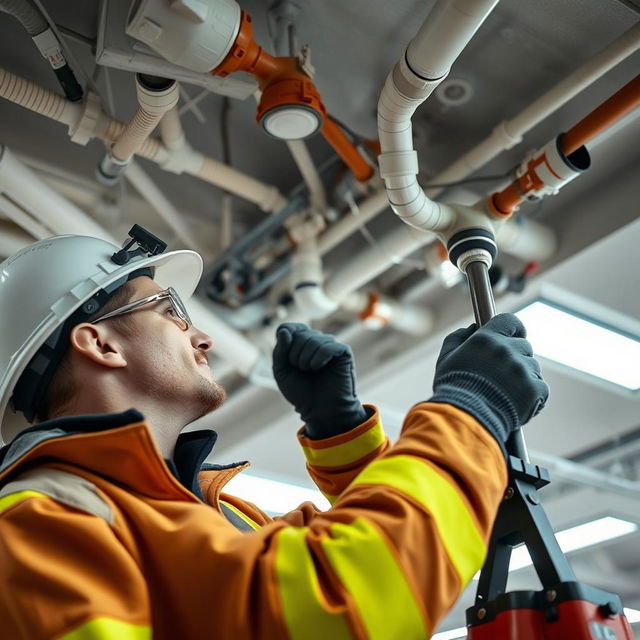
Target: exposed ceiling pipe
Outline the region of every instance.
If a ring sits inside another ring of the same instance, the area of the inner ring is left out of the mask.
[[[26,246],[34,242],[34,237],[20,229],[19,227],[6,221],[0,220],[0,261],[16,253]],[[0,211],[2,208],[2,204],[0,204]]]
[[[532,460],[547,468],[555,478],[579,485],[585,485],[598,489],[612,492],[629,497],[636,500],[640,500],[640,482],[623,479],[555,455],[538,451],[530,451]]]
[[[149,137],[167,111],[175,107],[179,99],[179,87],[176,80],[136,74],[136,93],[139,106],[132,118],[115,140],[97,168],[96,175],[97,179],[104,184],[110,186],[116,183],[127,166]]]
[[[431,182],[438,184],[455,182],[465,178],[487,163],[502,151],[510,148],[522,141],[522,136],[622,61],[640,49],[640,22],[631,28],[601,51],[510,120],[504,121],[497,125],[489,136],[434,177]],[[425,189],[429,198],[436,198],[445,188]]]
[[[186,247],[203,253],[204,249],[186,224],[183,216],[175,207],[172,202],[168,199],[157,185],[147,174],[137,162],[133,161],[126,167],[125,177],[135,188],[146,201],[176,234],[181,243]]]
[[[509,217],[526,198],[539,198],[554,194],[564,185],[576,177],[590,166],[590,157],[588,151],[584,145],[636,108],[640,103],[640,75],[629,82],[565,133],[552,140],[539,151],[530,155],[516,173],[517,177],[514,182],[498,192],[493,193],[488,200],[488,206],[497,217]]]
[[[338,221],[333,224],[318,237],[318,249],[321,255],[324,255],[360,228],[364,224],[389,207],[388,198],[384,188],[375,194],[367,197],[355,207],[351,207],[351,215],[346,215]]]
[[[34,173],[15,158],[6,147],[0,145],[0,194],[6,193],[32,218],[38,222],[46,224],[54,234],[77,234],[97,237],[119,245],[120,241],[99,225],[82,211],[47,185]],[[216,354],[228,361],[244,376],[249,376],[260,363],[260,351],[253,343],[222,321],[198,299],[194,297],[188,303],[191,314],[197,325],[214,339]]]
[[[104,113],[96,96],[90,93],[82,103],[72,103],[50,91],[12,73],[0,68],[0,96],[28,109],[67,125],[73,142],[84,145],[94,136],[112,144],[123,132],[125,125]],[[137,154],[157,163],[163,168],[174,173],[188,173],[250,201],[269,212],[279,211],[286,201],[276,187],[266,184],[211,158],[197,152],[188,145],[179,153],[171,153],[158,139],[150,137],[146,139]]]
[[[513,118],[497,125],[489,136],[431,179],[436,184],[451,183],[464,179],[487,163],[502,151],[518,144],[526,133],[618,64],[640,49],[640,23],[638,23],[539,98]],[[376,216],[387,208],[389,202],[382,191],[359,204],[360,216],[346,216],[334,224],[319,237],[319,248],[322,254],[326,253],[352,234],[364,223]],[[444,187],[425,188],[425,192],[429,198],[435,198],[444,191]]]
[[[326,211],[327,203],[325,190],[317,170],[305,143],[303,140],[287,140],[286,144],[309,190],[310,204],[314,210],[322,212]]]
[[[46,231],[44,236],[72,233],[92,236],[108,240],[112,238],[104,229],[68,200],[50,187],[13,155],[7,147],[0,145],[0,193],[6,195],[11,203],[29,220],[33,221],[39,226],[44,225]],[[24,229],[39,239],[41,233],[33,233],[30,228]],[[24,227],[19,220],[14,220],[18,224]]]

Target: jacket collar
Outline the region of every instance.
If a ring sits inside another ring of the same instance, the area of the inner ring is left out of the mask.
[[[216,432],[211,430],[200,430],[180,434],[176,443],[173,460],[163,460],[154,443],[148,425],[139,410],[131,409],[120,413],[85,415],[56,418],[36,425],[24,431],[13,441],[0,450],[0,479],[24,464],[44,459],[73,463],[105,476],[113,478],[128,486],[136,485],[143,493],[156,492],[164,493],[170,489],[175,493],[176,485],[187,489],[198,497],[202,497],[198,483],[198,474],[205,460],[212,450],[217,438]],[[243,462],[231,465],[206,465],[206,469],[237,467]]]

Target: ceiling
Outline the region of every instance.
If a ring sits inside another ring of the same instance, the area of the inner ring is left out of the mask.
[[[640,2],[611,0],[502,0],[455,64],[448,78],[463,81],[471,93],[465,104],[453,105],[433,94],[412,120],[423,185],[487,136],[499,122],[512,118],[640,20]],[[640,194],[640,123],[637,108],[623,123],[589,145],[593,167],[554,197],[522,206],[519,216],[546,225],[557,233],[558,249],[519,293],[496,298],[499,311],[515,310],[541,294],[640,336],[640,300],[636,275],[640,272],[638,201]],[[328,111],[364,138],[376,139],[376,104],[384,79],[434,3],[430,1],[297,0],[297,40],[310,44],[316,82]],[[397,437],[406,409],[430,395],[434,364],[444,334],[473,320],[465,287],[446,288],[425,267],[420,251],[374,278],[367,288],[434,312],[435,324],[428,336],[414,337],[390,328],[374,331],[363,327],[355,315],[341,312],[315,323],[349,341],[357,357],[360,398],[379,405],[390,437]],[[547,409],[525,429],[531,451],[562,456],[630,480],[640,480],[640,396],[543,360],[543,372],[552,390]],[[171,229],[127,182],[109,189],[95,181],[94,170],[104,153],[104,144],[95,140],[83,147],[70,142],[65,127],[0,99],[0,141],[113,235],[123,239],[135,221],[168,241],[170,250],[182,246]],[[213,367],[229,389],[228,405],[195,425],[215,428],[220,434],[214,460],[251,459],[254,474],[311,486],[295,443],[296,417],[274,390],[249,383],[228,364],[214,358]],[[288,193],[301,182],[301,175],[284,143],[267,137],[256,124],[254,99],[231,100],[225,117],[223,97],[185,83],[180,104],[186,137],[196,149],[222,161],[225,121],[231,166]],[[126,122],[137,108],[132,73],[95,65],[100,3],[96,0],[71,3],[60,0],[41,1],[63,36],[80,83],[97,91],[110,115]],[[496,179],[464,184],[465,191],[444,192],[450,200],[482,196],[495,189],[529,149],[537,148],[576,122],[637,74],[640,56],[637,51],[526,134],[523,142],[484,165],[476,174]],[[142,159],[140,165],[159,186],[203,245],[208,267],[220,252],[222,190],[193,177],[168,173]],[[621,594],[627,606],[640,608],[640,560],[640,533],[575,556],[577,577]],[[638,500],[617,493],[580,486],[563,479],[542,492],[552,524],[559,529],[609,512],[640,522]],[[0,12],[0,66],[59,93],[57,82],[17,21]],[[389,209],[367,225],[368,236],[358,232],[327,254],[325,268],[329,274],[400,225]],[[273,3],[247,0],[240,5],[252,15],[256,39],[272,52],[277,29],[268,13]],[[233,197],[232,238],[236,241],[268,216],[243,198]],[[198,295],[209,308],[249,333],[258,328],[266,307],[214,308],[201,290]],[[336,162],[323,178],[337,217],[348,216],[347,207],[332,191],[341,170]],[[306,142],[317,167],[335,156],[321,136]],[[470,590],[443,624],[443,628],[460,627],[473,596]],[[506,270],[521,270],[523,262],[507,255],[498,258]],[[516,587],[530,579],[525,569],[514,577]]]

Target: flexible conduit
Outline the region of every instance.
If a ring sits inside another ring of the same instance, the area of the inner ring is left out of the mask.
[[[280,210],[286,201],[276,187],[263,183],[256,179],[197,152],[188,147],[186,151],[188,162],[184,172],[224,189],[256,204],[266,211],[273,212]],[[72,131],[83,116],[82,104],[71,103],[54,93],[0,67],[0,96],[18,105],[67,125]],[[120,137],[125,129],[126,124],[99,113],[92,135],[111,144]],[[148,137],[136,154],[153,161],[161,166],[171,158],[169,152],[158,138]]]

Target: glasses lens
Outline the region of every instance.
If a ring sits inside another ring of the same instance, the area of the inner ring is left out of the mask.
[[[189,316],[184,304],[175,290],[171,286],[166,290],[170,293],[170,298],[178,315],[185,325],[182,329],[186,330],[193,324]]]

